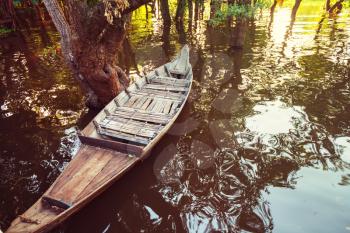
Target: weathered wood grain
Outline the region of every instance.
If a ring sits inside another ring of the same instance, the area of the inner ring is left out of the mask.
[[[180,53],[179,57],[174,63],[174,65],[170,71],[172,74],[185,75],[187,72],[189,68],[189,48],[186,44],[182,49]]]
[[[163,84],[147,84],[143,87],[146,89],[159,90],[165,91],[180,92],[184,92],[188,90],[186,87],[172,86],[167,85]]]
[[[107,117],[108,119],[112,119],[117,120],[121,118],[130,119],[141,121],[154,123],[159,124],[165,124],[169,122],[170,118],[170,117],[165,116],[161,116],[149,113],[145,113],[133,112],[132,113],[128,112],[127,112],[120,111],[116,112]]]

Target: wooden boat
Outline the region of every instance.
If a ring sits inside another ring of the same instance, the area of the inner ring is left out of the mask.
[[[7,231],[8,233],[29,232],[46,232],[52,229],[77,211],[102,192],[110,185],[138,162],[146,158],[150,150],[170,128],[181,111],[190,92],[193,77],[192,70],[189,60],[189,47],[185,45],[176,59],[154,70],[136,81],[107,105],[81,133],[79,137],[82,143],[81,148],[59,177],[37,202],[24,213],[15,219]]]

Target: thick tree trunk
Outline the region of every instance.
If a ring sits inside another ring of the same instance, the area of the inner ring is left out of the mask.
[[[105,105],[111,100],[129,84],[129,80],[121,68],[117,65],[117,55],[121,48],[124,39],[125,33],[124,29],[115,30],[110,28],[105,31],[106,38],[98,43],[85,46],[76,57],[75,61],[79,74],[80,74],[96,96],[92,96],[91,102],[88,104],[92,107],[100,107]],[[97,97],[99,102],[95,102]]]
[[[103,0],[89,5],[86,1],[74,0],[67,0],[63,9],[58,0],[43,0],[46,7],[55,25],[61,36],[61,41],[62,51],[65,57],[79,78],[81,84],[88,94],[87,105],[92,108],[100,108],[104,106],[129,85],[129,79],[122,69],[118,65],[117,53],[121,51],[121,47],[125,36],[125,19],[124,15],[150,0]]]

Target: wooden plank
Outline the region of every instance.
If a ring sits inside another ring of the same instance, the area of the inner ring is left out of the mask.
[[[102,129],[101,132],[102,135],[108,136],[112,138],[124,140],[128,142],[138,143],[141,144],[146,145],[149,143],[149,139],[147,138],[142,137],[138,136],[132,135],[125,133],[113,131],[106,129]]]
[[[146,79],[144,78],[136,78],[135,81],[135,83],[138,88],[139,89],[143,87],[146,83]]]
[[[101,171],[85,189],[80,193],[75,202],[79,201],[83,199],[92,193],[104,184],[111,180],[116,176],[125,168],[136,162],[139,158],[133,157],[127,156],[127,155],[116,152],[115,151],[115,155]]]
[[[100,123],[100,125],[102,128],[111,130],[119,132],[126,133],[133,135],[141,136],[144,137],[153,138],[156,134],[157,131],[146,128],[144,128],[138,127],[134,125],[130,125],[126,123],[122,123],[118,121],[116,121],[109,119],[107,121],[107,119]]]
[[[52,190],[49,195],[51,197],[62,201],[66,203],[73,203],[76,198],[81,192],[105,166],[114,155],[102,153],[97,153],[99,149],[95,149],[95,151],[91,151],[91,154],[85,153],[87,154],[83,155],[90,158],[83,163],[74,163],[79,168],[76,172],[68,174],[67,179],[62,179],[62,185],[57,184]]]
[[[141,97],[137,96],[131,96],[130,99],[122,106],[126,106],[130,107]]]
[[[146,93],[152,95],[159,95],[165,97],[170,97],[177,98],[179,100],[183,99],[186,95],[184,93],[172,92],[164,90],[148,89],[145,88],[137,92],[140,93]]]
[[[186,87],[189,85],[189,80],[183,79],[177,79],[175,78],[163,77],[158,76],[154,78],[149,82],[151,83],[155,83],[166,84],[173,85],[177,86]]]
[[[180,101],[184,99],[186,95],[183,93],[177,93],[160,90],[143,89],[137,92],[132,94],[141,95],[146,95],[150,97],[160,96],[158,97],[160,98],[170,98],[175,100],[179,100]]]
[[[143,87],[146,89],[158,90],[167,91],[180,92],[184,92],[188,90],[188,88],[184,87],[172,86],[160,84],[147,84]]]
[[[172,75],[170,71],[170,67],[169,64],[171,63],[168,63],[164,65],[164,69],[167,75],[167,76],[172,77]]]
[[[116,122],[130,126],[132,126],[138,128],[144,128],[155,131],[159,130],[160,126],[156,124],[149,124],[146,126],[145,127],[145,122],[141,122],[139,121],[130,119],[113,117],[112,113],[111,115],[106,117],[101,123],[109,124],[110,121],[113,125],[113,123]],[[163,116],[161,115],[157,115],[161,117]]]
[[[133,154],[137,156],[141,155],[142,151],[143,153],[143,149],[142,147],[131,144],[127,144],[122,142],[100,138],[87,137],[79,134],[79,138],[83,144],[85,144],[93,146],[107,148],[124,153],[129,154]]]
[[[152,101],[154,99],[150,98],[147,98],[147,99],[143,105],[141,107],[142,110],[145,110],[149,105]]]
[[[80,149],[79,152],[79,156],[74,157],[74,160],[79,162],[79,163],[83,164],[87,163],[90,158],[89,152],[90,153],[95,153],[97,152],[97,148],[95,147],[91,147],[83,145]],[[60,177],[60,179],[69,179],[70,175],[70,174],[74,174],[78,172],[80,169],[80,167],[76,166],[71,166],[69,163],[69,166],[64,170],[65,172]],[[57,198],[56,193],[58,193],[61,188],[63,187],[64,183],[59,183],[59,182],[51,186],[51,190],[45,195],[53,196]]]
[[[154,78],[155,76],[156,78],[156,74],[154,70],[152,71],[147,74],[146,75],[145,79],[146,77],[146,81],[147,83],[151,81],[150,80]]]
[[[186,44],[182,49],[179,56],[177,60],[174,61],[174,65],[170,71],[171,73],[175,74],[184,75],[188,72],[189,66],[189,48]]]
[[[139,99],[139,100],[134,103],[132,107],[135,108],[141,108],[141,107],[145,102],[147,99],[147,98],[148,97],[144,96],[140,98]]]
[[[164,100],[160,99],[158,99],[157,102],[151,111],[152,112],[162,113],[163,112],[164,104]]]
[[[126,103],[124,102],[127,102],[130,97],[128,95],[125,91],[122,91],[121,93],[117,95],[118,96],[114,98],[115,103],[119,106],[120,106],[124,104]]]
[[[139,109],[135,109],[127,107],[121,106],[122,107],[117,107],[115,111],[123,111],[132,113],[135,112],[150,114],[152,114],[162,116],[167,116],[166,114],[162,113],[150,113],[147,109],[145,110]]]
[[[170,114],[174,114],[175,113],[177,108],[179,105],[179,104],[174,102],[172,105],[170,112]]]
[[[112,114],[123,113],[131,115],[142,115],[146,117],[154,118],[171,119],[171,116],[168,115],[163,113],[152,113],[146,110],[139,109],[135,109],[126,107],[118,107],[118,110],[111,114],[112,117],[114,115]]]
[[[127,112],[119,111],[116,112],[107,117],[109,119],[113,119],[117,120],[120,118],[130,119],[147,122],[150,122],[158,124],[165,124],[169,122],[170,118],[168,117],[155,115],[139,113],[135,112],[131,114]],[[168,112],[170,109],[169,107],[169,109]]]
[[[173,101],[168,100],[167,99],[164,107],[163,112],[163,113],[168,114],[169,114],[171,107],[171,106],[173,103]]]
[[[127,93],[129,93],[137,90],[138,89],[136,84],[134,83],[130,85],[126,90]]]
[[[181,94],[176,96],[172,96],[172,94],[179,94],[177,93],[166,92],[164,93],[168,95],[166,96],[160,94],[152,93],[156,90],[143,89],[145,90],[140,91],[136,93],[137,92],[132,93],[133,95],[144,96],[151,98],[151,99],[155,98],[159,98],[173,100],[180,101],[184,99],[185,97],[185,95]]]
[[[151,112],[154,107],[158,102],[158,99],[154,98],[152,102],[150,104],[146,109],[146,111]]]
[[[155,69],[154,71],[156,75],[161,76],[167,76],[167,73],[164,67],[164,66],[165,65],[161,66]]]

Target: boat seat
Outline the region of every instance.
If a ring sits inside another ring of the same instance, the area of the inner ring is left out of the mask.
[[[155,123],[156,124],[160,124],[164,125],[168,123],[171,118],[171,116],[169,115],[154,113],[131,108],[122,107],[118,107],[117,110],[111,113],[110,112],[106,112],[107,117],[105,118],[117,119],[122,118],[126,119],[130,119],[139,121]],[[165,112],[168,109],[164,109]]]
[[[147,84],[143,87],[146,89],[159,90],[163,91],[180,92],[184,92],[188,90],[188,88],[179,86],[172,85],[166,84],[161,84],[158,83],[154,84]]]
[[[188,87],[190,83],[189,80],[183,79],[179,79],[168,77],[167,77],[156,76],[149,80],[149,83],[159,84],[163,84],[172,86],[183,87]]]

